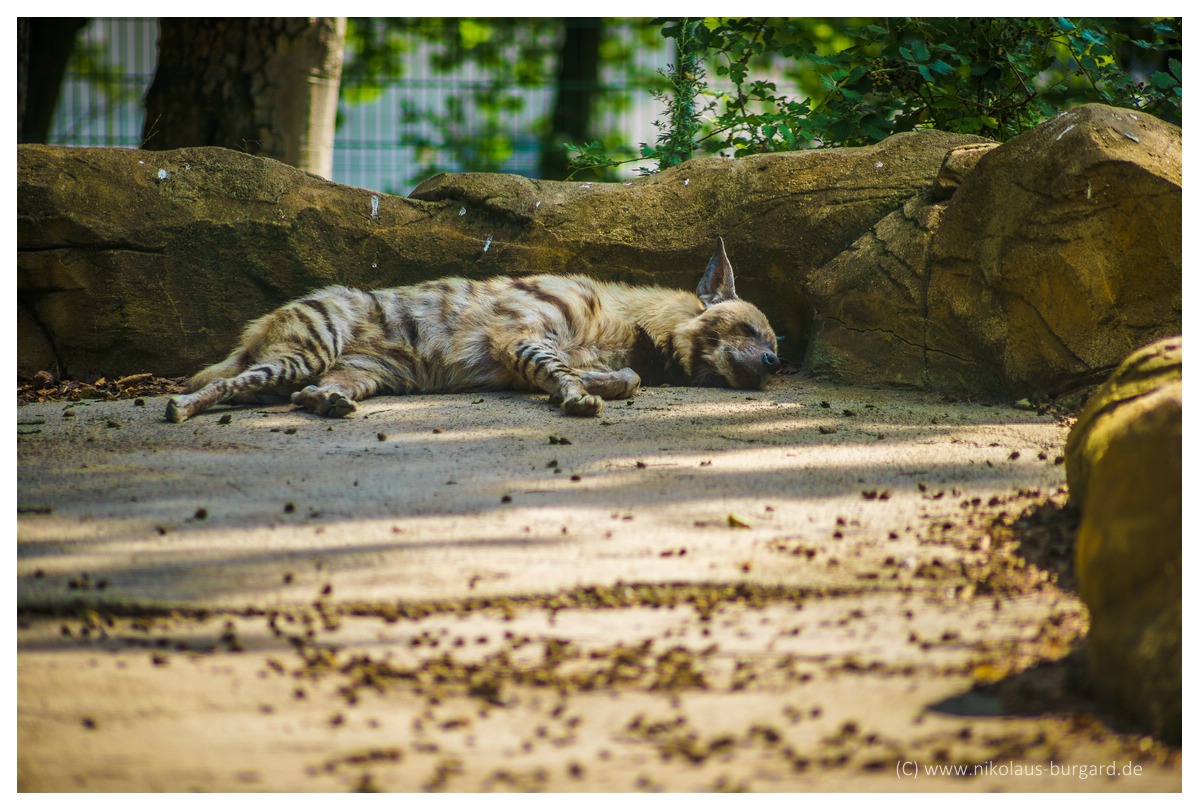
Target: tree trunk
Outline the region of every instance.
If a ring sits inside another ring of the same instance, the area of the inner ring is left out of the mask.
[[[17,23],[17,122],[17,143],[23,142],[23,132],[27,92],[30,30],[30,18],[18,18]]]
[[[48,139],[66,67],[74,48],[77,34],[88,22],[88,18],[18,18],[18,142],[31,143],[45,143]]]
[[[143,134],[144,148],[162,150],[193,146],[220,146],[274,159],[327,178],[331,175],[333,140],[345,36],[345,18],[254,18],[250,19],[164,18],[159,21],[158,65],[153,83],[146,95],[146,121]]]
[[[594,98],[597,90],[600,59],[600,45],[603,33],[603,24],[600,18],[566,18],[565,33],[559,59],[556,99],[552,116],[550,130],[542,150],[540,173],[541,179],[564,179],[567,174],[568,155],[563,142],[579,143],[591,137],[590,122]]]

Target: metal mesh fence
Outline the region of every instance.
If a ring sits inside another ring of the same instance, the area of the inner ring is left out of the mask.
[[[470,63],[438,70],[436,50],[427,44],[426,26],[438,22],[415,20],[401,32],[403,61],[397,76],[373,78],[366,89],[351,77],[343,78],[333,165],[333,181],[391,193],[407,193],[417,182],[439,171],[492,170],[538,177],[543,138],[556,92],[554,59],[546,59],[541,73],[507,85],[486,70]],[[153,78],[156,60],[157,24],[154,18],[96,18],[81,31],[63,83],[49,141],[54,144],[137,148],[141,144],[144,115],[142,99]],[[652,122],[661,110],[648,91],[658,70],[672,58],[667,43],[642,34],[649,21],[627,20],[605,24],[605,49],[624,48],[629,58],[619,63],[605,62],[597,86],[597,105],[592,121],[596,136],[627,144],[653,141],[657,134]],[[637,164],[629,164],[621,172],[632,176]]]
[[[75,51],[64,76],[49,142],[62,145],[140,147],[144,112],[142,98],[153,77],[156,60],[156,25],[153,19],[106,18],[93,20],[78,35]]]

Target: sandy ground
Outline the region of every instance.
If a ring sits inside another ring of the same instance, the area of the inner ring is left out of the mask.
[[[1078,649],[1087,627],[1061,544],[1066,420],[1004,405],[947,401],[939,395],[839,387],[788,376],[763,393],[661,388],[609,405],[598,419],[565,418],[540,398],[515,393],[375,399],[350,420],[325,420],[287,407],[219,409],[179,426],[162,421],[165,399],[57,402],[18,408],[18,788],[25,791],[424,791],[1180,791],[1182,754],[1118,724],[1087,698]]]

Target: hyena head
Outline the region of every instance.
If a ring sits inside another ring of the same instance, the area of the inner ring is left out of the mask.
[[[684,351],[690,362],[686,364],[692,385],[749,389],[762,389],[780,366],[777,350],[777,339],[765,315],[755,306],[736,297],[733,269],[725,251],[723,240],[718,237],[716,253],[710,262],[696,292],[703,306],[700,314],[678,326],[676,330],[676,345]]]

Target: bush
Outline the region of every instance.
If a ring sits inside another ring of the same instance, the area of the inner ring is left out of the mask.
[[[640,157],[612,159],[599,144],[568,145],[575,169],[607,167],[651,158],[660,170],[690,157],[694,151],[740,155],[827,146],[856,146],[874,143],[894,133],[930,128],[979,135],[1002,142],[1077,104],[1097,102],[1144,111],[1181,125],[1181,19],[1071,19],[1060,18],[889,18],[874,20],[758,19],[659,20],[662,36],[675,40],[680,59],[665,72],[672,90],[662,97],[668,110],[664,122],[655,122],[661,133],[655,145],[641,144]],[[707,71],[714,73],[718,88],[708,86]]]

